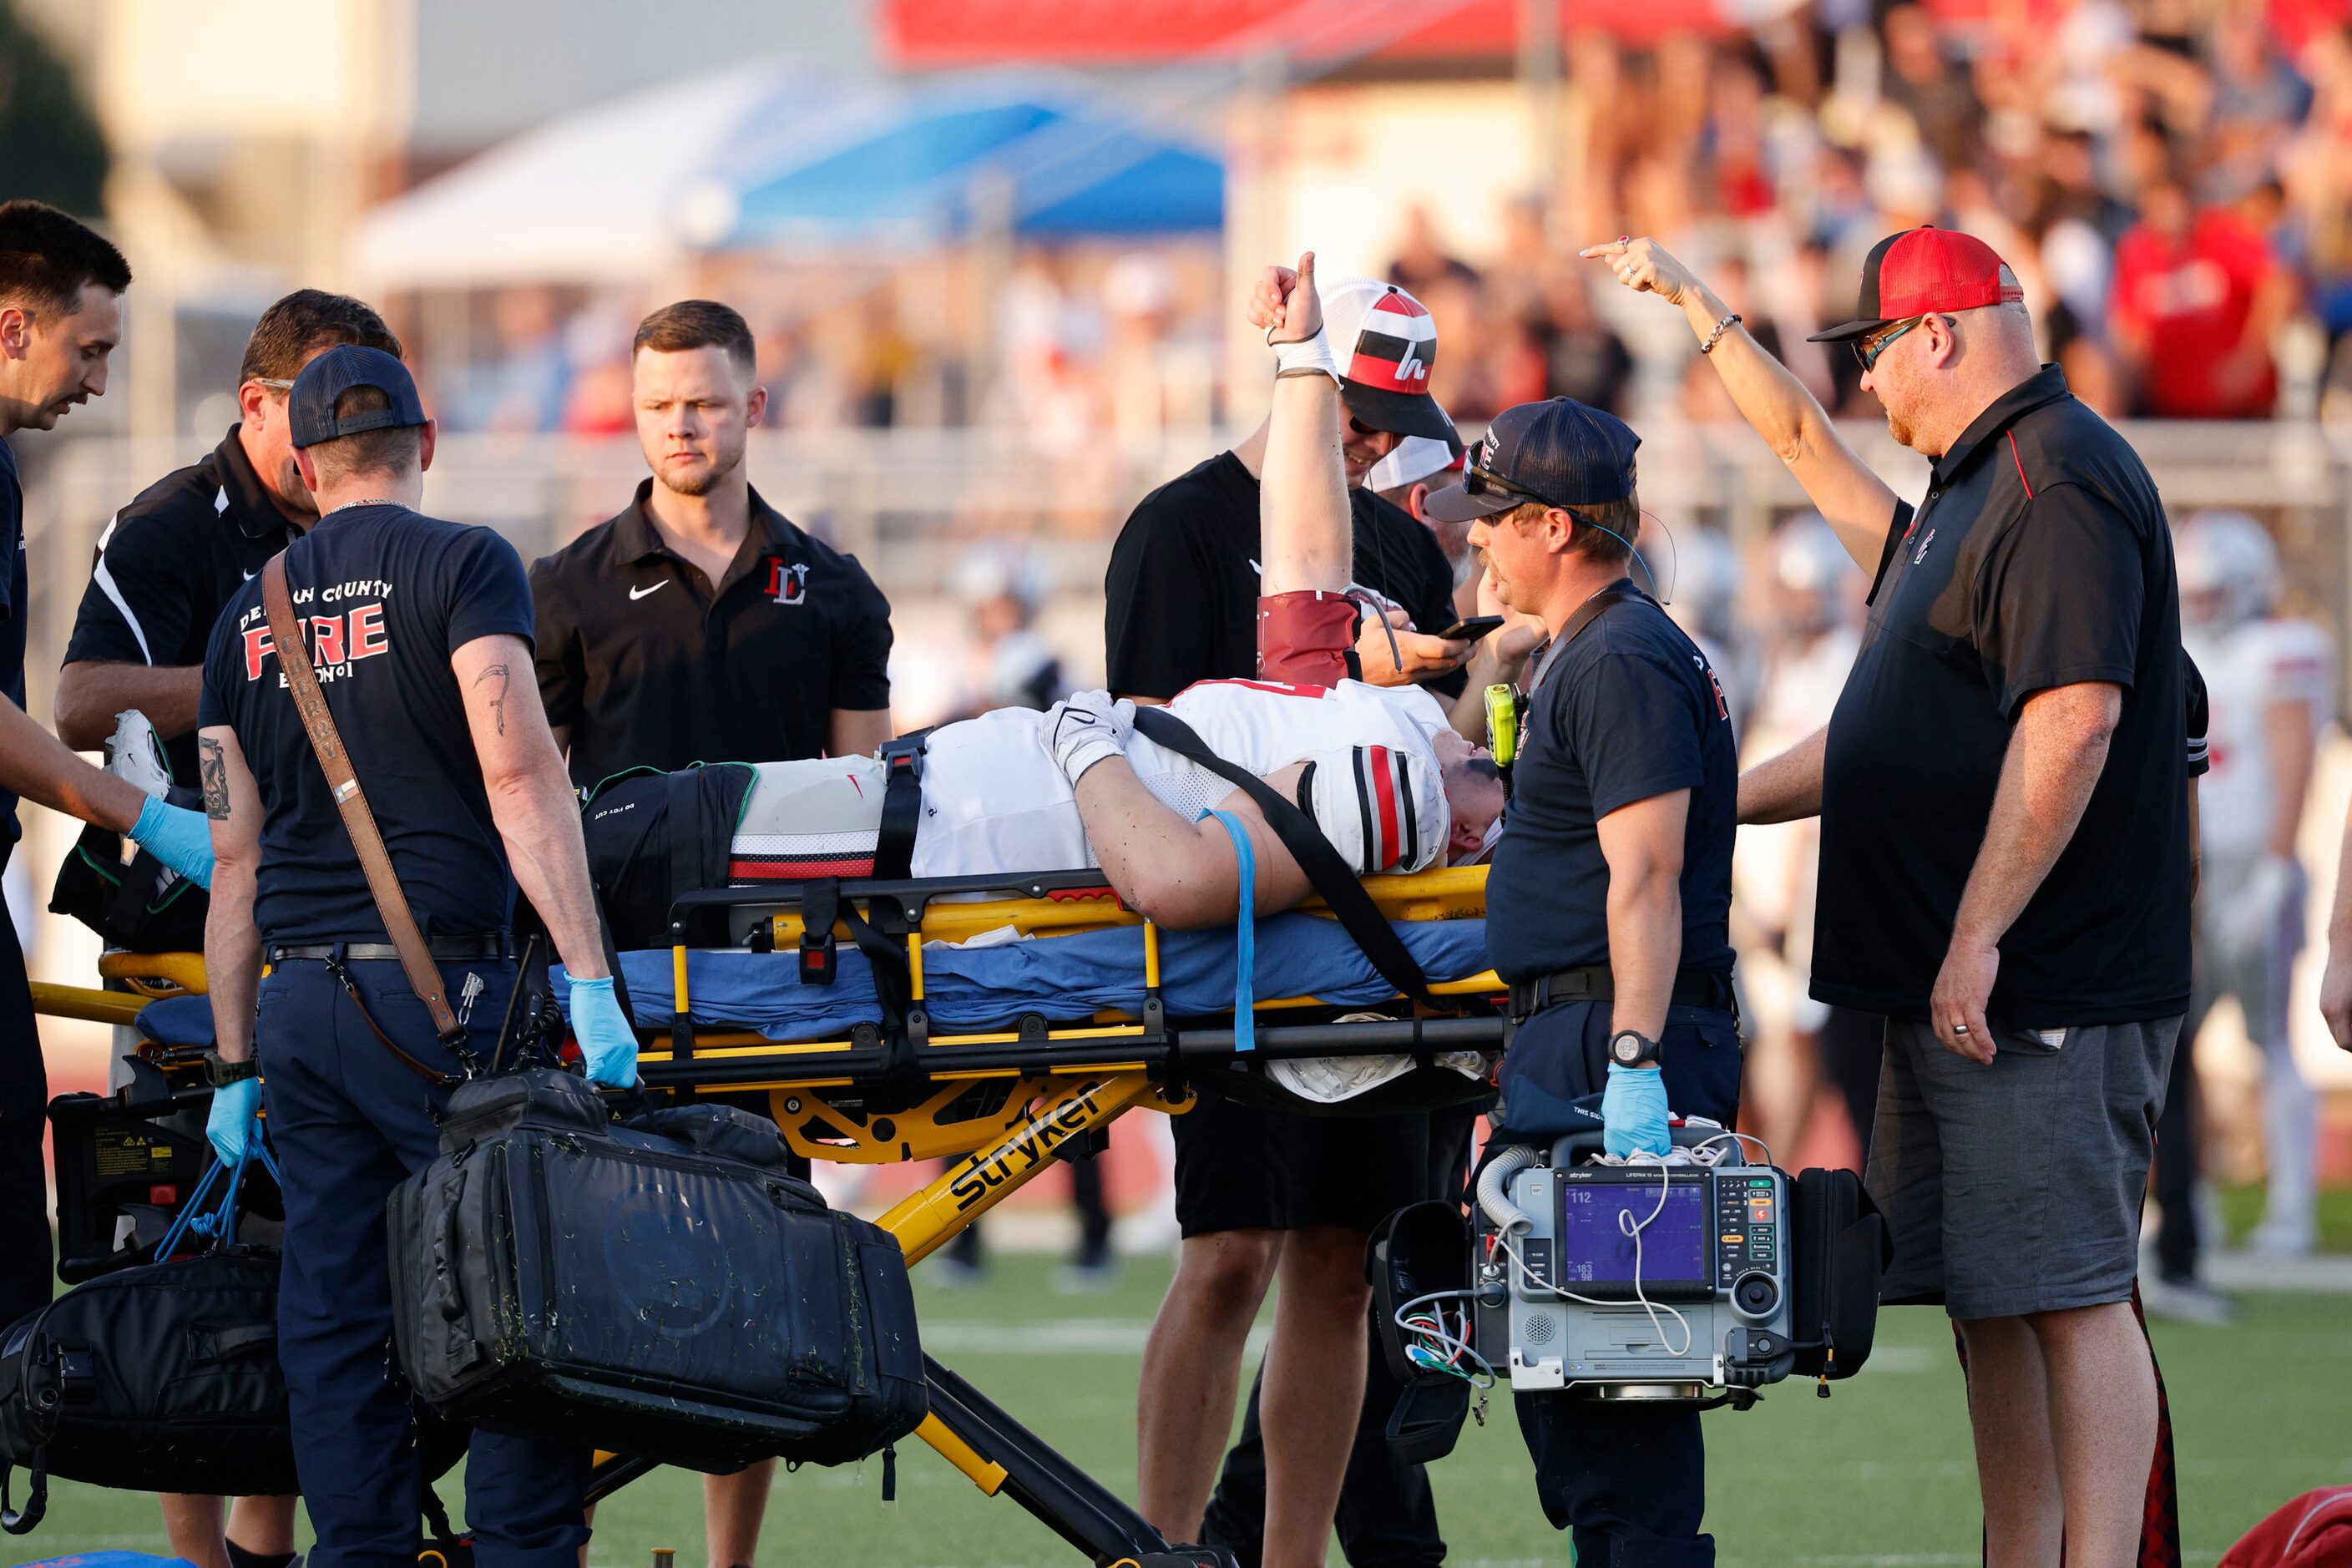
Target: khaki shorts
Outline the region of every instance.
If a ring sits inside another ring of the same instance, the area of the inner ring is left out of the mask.
[[[1927,1023],[1889,1019],[1866,1186],[1886,1218],[1895,1254],[1881,1291],[1885,1304],[1943,1304],[1956,1320],[2008,1317],[2126,1300],[2137,1275],[2138,1225],[2158,1120],[2182,1020],[2179,1018],[2035,1031],[1994,1026],[1996,1059],[1982,1066],[1947,1050]]]

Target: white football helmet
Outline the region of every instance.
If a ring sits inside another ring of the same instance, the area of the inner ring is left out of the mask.
[[[1775,528],[1768,544],[1767,563],[1775,590],[1771,596],[1774,615],[1783,632],[1802,635],[1820,633],[1839,623],[1844,601],[1859,582],[1853,563],[1829,524],[1816,512],[1791,515]]]
[[[2269,614],[2279,593],[2279,564],[2276,548],[2268,532],[2251,516],[2236,510],[2209,509],[2191,516],[2176,532],[2176,557],[2184,620],[2221,631]]]

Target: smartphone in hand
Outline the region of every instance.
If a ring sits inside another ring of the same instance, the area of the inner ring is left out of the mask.
[[[1475,640],[1490,634],[1504,624],[1505,617],[1498,615],[1466,616],[1436,635],[1446,640]]]

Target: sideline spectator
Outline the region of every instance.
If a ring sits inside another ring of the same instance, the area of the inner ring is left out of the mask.
[[[2147,187],[2140,222],[2124,236],[2117,247],[2114,286],[2114,329],[2125,365],[2139,384],[2136,407],[2158,417],[2239,419],[2267,416],[2277,403],[2277,378],[2270,347],[2295,299],[2291,277],[2277,264],[2264,237],[2229,207],[2195,208],[2182,182],[2169,174]]]

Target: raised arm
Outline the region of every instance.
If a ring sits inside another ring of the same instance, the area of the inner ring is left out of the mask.
[[[1316,353],[1323,330],[1312,252],[1302,255],[1297,271],[1269,266],[1253,290],[1247,312],[1252,324],[1265,331],[1279,357],[1261,475],[1262,553],[1261,595],[1308,590],[1338,592],[1349,584],[1352,564],[1351,512],[1342,454],[1342,410],[1336,365],[1327,344]]]
[[[1707,357],[1740,413],[1790,470],[1864,574],[1876,573],[1898,497],[1844,441],[1822,407],[1797,377],[1760,347],[1740,323],[1725,329]],[[1619,281],[1638,292],[1653,292],[1681,309],[1702,344],[1729,312],[1722,300],[1685,267],[1649,237],[1588,246],[1580,256],[1604,260]]]

